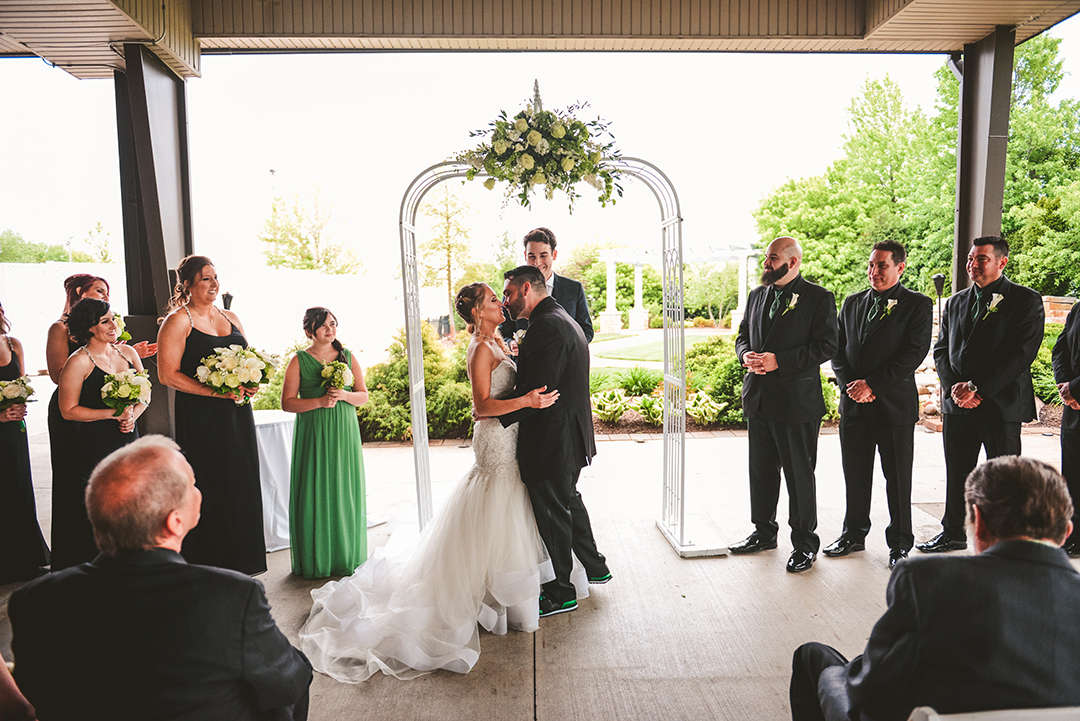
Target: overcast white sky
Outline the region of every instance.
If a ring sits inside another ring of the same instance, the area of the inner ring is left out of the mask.
[[[546,107],[564,107],[575,100],[590,101],[592,113],[610,121],[620,151],[655,163],[671,178],[681,199],[685,244],[691,249],[728,242],[747,243],[757,239],[751,212],[765,193],[788,178],[819,174],[839,154],[848,106],[866,79],[889,75],[901,85],[908,103],[932,112],[935,84],[932,74],[945,56],[907,55],[508,53],[209,56],[202,59],[202,77],[187,82],[196,251],[210,255],[221,265],[261,262],[256,234],[269,212],[271,196],[320,185],[334,207],[334,235],[357,248],[372,280],[392,280],[399,260],[397,222],[402,195],[413,178],[425,168],[475,144],[467,132],[487,125],[501,108],[516,113],[538,79]],[[122,237],[113,82],[81,81],[36,59],[0,59],[2,170],[0,174],[0,229],[10,228],[32,242],[77,242],[100,220],[119,246]],[[617,207],[601,210],[587,187],[572,217],[563,199],[537,202],[533,210],[501,209],[501,194],[473,182],[465,192],[475,211],[473,240],[479,254],[504,228],[517,238],[528,228],[544,224],[555,230],[564,253],[581,241],[607,237],[628,246],[659,244],[657,204],[645,188],[631,185]],[[1063,53],[1071,72],[1061,93],[1080,97],[1080,25],[1074,17],[1051,31],[1064,39]]]

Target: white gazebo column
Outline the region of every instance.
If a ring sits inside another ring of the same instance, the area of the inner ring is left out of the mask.
[[[750,263],[756,256],[748,255],[740,259],[738,270],[738,305],[736,309],[732,311],[732,318],[731,323],[732,329],[737,330],[745,314],[746,302],[747,301],[749,276],[748,267]]]
[[[646,330],[648,327],[648,312],[643,305],[643,264],[639,262],[634,264],[634,306],[629,312],[629,330],[635,331]]]
[[[600,313],[600,334],[619,333],[622,329],[621,313],[616,309],[616,262],[614,258],[606,257],[606,265],[607,309]]]

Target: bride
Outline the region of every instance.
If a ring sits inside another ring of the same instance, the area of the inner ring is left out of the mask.
[[[480,656],[478,624],[494,634],[505,634],[508,628],[529,632],[538,629],[540,585],[554,578],[551,564],[537,530],[527,491],[521,481],[516,459],[517,423],[504,429],[495,417],[524,407],[545,408],[558,400],[558,391],[539,388],[519,398],[505,398],[514,390],[516,367],[506,355],[496,327],[504,320],[499,297],[487,284],[475,283],[460,289],[454,306],[473,336],[467,352],[467,366],[477,419],[473,442],[475,463],[416,541],[400,554],[388,554],[381,548],[351,576],[312,591],[313,608],[299,635],[302,649],[317,670],[347,684],[362,682],[378,671],[405,680],[441,669],[462,673],[470,671]],[[583,571],[576,580],[581,598],[589,593]]]

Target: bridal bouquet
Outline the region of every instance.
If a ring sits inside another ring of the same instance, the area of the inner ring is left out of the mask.
[[[485,137],[477,148],[460,153],[454,160],[471,165],[465,176],[470,181],[482,172],[490,177],[484,184],[489,190],[494,188],[496,181],[508,181],[507,199],[516,196],[522,206],[530,206],[530,192],[543,190],[545,197],[551,199],[556,191],[564,191],[568,197],[571,211],[575,200],[580,196],[574,188],[582,180],[597,189],[601,206],[616,202],[612,197],[613,191],[622,196],[622,187],[618,185],[619,169],[612,163],[620,158],[606,123],[599,119],[582,122],[574,114],[586,108],[587,104],[575,104],[562,111],[551,112],[542,109],[538,87],[534,86],[534,101],[511,118],[503,110],[488,128],[471,132],[469,137]],[[605,134],[610,138],[607,143],[600,138]]]
[[[118,334],[117,341],[129,341],[132,337],[129,332],[126,331],[126,325],[120,313],[114,313],[114,319],[118,329]]]
[[[321,373],[323,380],[320,384],[324,387],[343,389],[350,386],[354,383],[354,374],[346,363],[339,361],[332,361],[324,364]]]
[[[149,406],[151,393],[151,384],[148,378],[148,372],[129,369],[113,375],[106,375],[106,383],[101,389],[101,397],[107,407],[115,409],[114,416],[119,418],[128,407],[141,403]]]
[[[22,376],[10,381],[0,380],[0,411],[4,411],[13,406],[23,404],[27,402],[29,397],[35,392],[31,385],[27,376]],[[20,421],[20,429],[25,433],[25,421]]]
[[[215,353],[202,359],[201,364],[196,371],[196,379],[211,388],[213,392],[219,395],[228,395],[241,387],[255,390],[262,383],[267,381],[279,364],[278,358],[266,352],[234,344],[224,348],[215,348]],[[236,401],[237,405],[245,405],[250,398],[245,396]]]

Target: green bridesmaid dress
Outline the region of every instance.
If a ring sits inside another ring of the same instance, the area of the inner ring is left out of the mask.
[[[298,414],[295,426],[290,485],[290,525],[292,572],[306,579],[350,574],[367,559],[367,545],[364,472],[361,441],[355,407],[340,401],[332,408],[319,408]],[[304,350],[297,352],[300,374],[299,398],[314,398],[324,396],[327,390],[320,385],[323,364]],[[351,353],[344,350],[345,362],[351,366]]]

